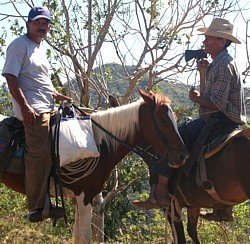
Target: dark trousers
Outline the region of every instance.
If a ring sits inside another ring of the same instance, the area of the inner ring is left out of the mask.
[[[205,120],[201,118],[197,118],[197,119],[187,121],[178,127],[179,132],[189,152],[191,152],[192,147],[194,144],[202,129],[205,124]],[[218,112],[211,115],[218,120],[217,124],[213,127],[211,134],[225,133],[229,133],[238,127],[238,124],[231,120],[225,115],[221,112]],[[152,166],[151,171],[156,174],[160,174],[169,178],[172,174],[174,169],[170,167],[166,161],[162,161]]]

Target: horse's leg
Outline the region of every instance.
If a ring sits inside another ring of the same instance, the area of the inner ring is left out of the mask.
[[[199,244],[200,242],[198,237],[197,228],[197,224],[200,212],[200,208],[193,207],[189,207],[188,209],[187,207],[187,214],[188,218],[187,229],[188,234],[194,242],[195,243]]]
[[[171,213],[168,213],[167,216],[168,221],[171,227],[173,240],[174,240],[173,243],[178,244],[185,244],[186,242],[186,240],[184,230],[183,223],[180,216],[176,216],[177,212],[175,212],[175,216],[171,216]]]
[[[75,213],[75,223],[73,233],[73,243],[76,244],[86,244],[90,243],[92,236],[91,222],[92,214],[92,208],[91,204],[86,205],[85,207],[83,199],[84,197],[84,193],[79,194],[81,195],[74,197],[76,198]]]
[[[180,244],[185,244],[186,242],[186,240],[184,230],[183,223],[180,219],[180,221],[176,221],[174,222],[176,233],[178,239],[177,243]]]

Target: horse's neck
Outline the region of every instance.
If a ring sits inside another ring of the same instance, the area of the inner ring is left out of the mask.
[[[110,152],[111,150],[115,151],[118,146],[119,146],[120,142],[133,143],[134,137],[135,139],[138,133],[139,121],[138,111],[139,107],[139,103],[134,103],[129,105],[111,109],[107,111],[98,112],[91,117],[96,123],[100,125],[100,129],[97,125],[93,127],[95,138],[97,145],[101,145],[103,143],[107,144],[107,148]]]
[[[100,154],[103,159],[103,160],[108,161],[113,165],[113,168],[115,166],[123,159],[132,151],[134,150],[134,148],[142,143],[142,140],[138,132],[136,132],[135,135],[134,140],[130,141],[130,139],[129,137],[126,139],[121,143],[117,142],[118,143],[115,147],[111,147],[105,143],[102,144],[100,148],[101,152],[101,154]]]

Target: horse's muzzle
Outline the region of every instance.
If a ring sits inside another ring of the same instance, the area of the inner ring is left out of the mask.
[[[182,151],[178,154],[178,155],[176,160],[169,160],[169,166],[173,168],[178,168],[184,165],[186,161],[186,160],[189,156],[189,154],[187,150],[186,149]]]

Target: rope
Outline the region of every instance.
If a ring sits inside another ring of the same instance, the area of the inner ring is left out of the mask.
[[[100,157],[95,157],[97,158],[88,158],[74,162],[64,166],[61,170],[62,180],[62,182],[69,185],[70,184],[72,184],[86,177],[92,173],[96,167],[99,161]],[[73,176],[77,174],[81,175],[77,177],[75,176]],[[68,172],[64,172],[65,169]]]
[[[167,218],[168,215],[170,218],[170,224],[172,232],[173,242],[174,243],[178,244],[178,237],[176,229],[174,222],[178,222],[181,221],[181,208],[177,199],[174,195],[170,194],[169,193],[170,197],[170,205],[167,210],[166,208],[165,214]]]

